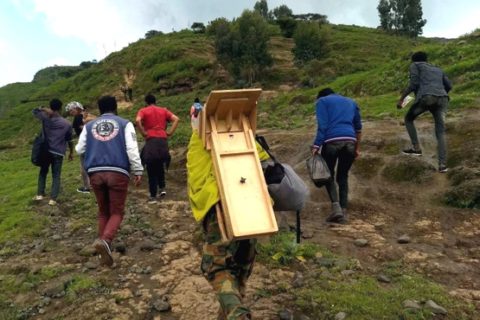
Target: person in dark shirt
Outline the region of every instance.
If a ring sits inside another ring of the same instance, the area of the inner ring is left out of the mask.
[[[57,204],[57,200],[60,190],[60,180],[62,164],[66,151],[66,146],[68,143],[69,149],[68,161],[73,160],[72,126],[68,121],[61,116],[59,112],[62,106],[62,102],[58,99],[52,99],[49,104],[50,108],[34,108],[33,115],[37,118],[42,121],[42,126],[48,146],[49,160],[40,167],[37,194],[34,198],[35,201],[40,201],[44,199],[45,195],[46,178],[51,165],[52,179],[51,198],[48,204],[53,206]]]
[[[73,117],[73,121],[72,126],[74,130],[77,137],[79,137],[85,124],[91,120],[95,119],[95,117],[86,111],[85,107],[80,103],[76,101],[72,101],[66,105],[66,111]],[[81,187],[77,188],[77,192],[89,194],[90,192],[90,182],[89,177],[84,167],[84,158],[82,154],[80,157],[80,168],[83,185]]]
[[[413,91],[415,94],[415,100],[405,117],[405,125],[412,144],[411,148],[403,150],[404,154],[416,156],[421,156],[422,152],[419,143],[415,126],[413,121],[420,115],[428,110],[432,115],[435,122],[435,131],[437,142],[438,154],[439,172],[444,173],[448,171],[446,163],[445,119],[449,101],[448,93],[452,89],[452,85],[449,79],[441,69],[428,63],[426,53],[420,51],[413,54],[411,58],[412,62],[409,69],[410,75],[410,82],[408,87],[403,91],[397,104],[397,108],[402,108],[404,99]]]

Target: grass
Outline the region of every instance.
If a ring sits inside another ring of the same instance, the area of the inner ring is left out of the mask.
[[[441,319],[470,319],[475,313],[474,306],[452,299],[443,287],[405,268],[400,264],[393,263],[384,267],[383,273],[389,276],[393,281],[388,284],[381,284],[372,276],[361,273],[356,273],[346,280],[339,270],[329,269],[329,277],[324,277],[322,269],[310,273],[311,277],[305,280],[306,287],[296,290],[297,299],[295,303],[298,308],[307,313],[316,319],[332,319],[338,312],[345,312],[349,318],[359,320],[382,319],[403,319],[416,320],[437,319],[432,313],[424,308],[417,310],[408,310],[403,307],[403,300],[415,300],[421,303],[431,299],[448,310],[448,315]]]
[[[93,289],[101,287],[101,283],[91,277],[81,274],[79,274],[74,276],[72,280],[68,285],[66,291],[66,297],[67,301],[72,302],[76,300],[82,295],[89,292]]]

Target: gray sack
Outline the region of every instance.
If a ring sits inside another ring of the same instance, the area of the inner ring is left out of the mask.
[[[283,168],[284,166],[285,175],[279,184],[267,184],[269,193],[274,202],[273,210],[277,211],[301,211],[305,204],[309,191],[305,183],[296,173],[290,165],[282,163]]]

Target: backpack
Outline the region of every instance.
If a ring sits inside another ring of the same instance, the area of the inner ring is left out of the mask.
[[[47,163],[48,163],[49,160],[48,143],[46,139],[43,126],[42,125],[42,129],[41,133],[36,136],[33,142],[32,149],[31,158],[31,162],[36,166],[41,166]]]

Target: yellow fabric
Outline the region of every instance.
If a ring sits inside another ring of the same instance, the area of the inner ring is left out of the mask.
[[[210,152],[204,149],[202,141],[198,134],[198,131],[194,130],[189,142],[187,154],[187,183],[189,200],[195,221],[201,221],[212,206],[216,204],[220,200],[218,187],[214,173],[214,170]],[[266,152],[261,147],[257,142],[256,145],[257,150],[261,162],[270,158]]]
[[[189,200],[195,221],[201,221],[212,206],[219,201],[219,195],[218,188],[214,174],[214,170],[210,152],[204,149],[202,141],[197,132],[195,130],[192,134],[188,147],[187,158],[187,180]]]

